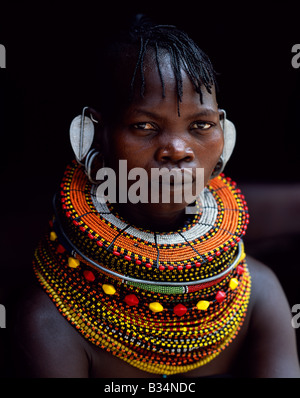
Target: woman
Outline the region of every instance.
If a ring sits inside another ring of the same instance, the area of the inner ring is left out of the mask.
[[[263,264],[245,256],[242,240],[249,221],[248,210],[243,196],[236,184],[222,174],[234,146],[234,129],[217,104],[215,75],[209,59],[186,34],[171,26],[153,25],[143,18],[138,18],[129,31],[114,39],[105,50],[99,72],[101,77],[98,102],[94,108],[87,108],[71,125],[71,142],[77,159],[66,170],[60,189],[54,200],[54,215],[49,232],[35,252],[34,271],[41,286],[36,286],[24,301],[18,321],[18,365],[24,375],[39,377],[158,377],[165,376],[196,377],[225,375],[263,377],[300,377],[294,333],[288,303],[275,275]],[[114,171],[117,180],[115,201],[98,196],[99,175],[96,170],[105,168],[106,172]],[[168,187],[169,200],[162,200],[164,184],[158,183],[160,191],[153,193],[153,169],[175,173]],[[147,177],[146,185],[137,185],[133,178],[123,181],[120,160],[127,168],[128,175],[142,169]],[[183,193],[184,178],[186,170],[190,171],[189,189],[195,194],[196,200],[175,200],[175,193]],[[139,199],[147,187],[143,200],[129,201],[124,193],[135,192]],[[202,183],[197,179],[197,170],[203,170]]]

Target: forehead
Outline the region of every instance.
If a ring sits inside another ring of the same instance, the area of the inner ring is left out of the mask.
[[[170,55],[166,52],[160,55],[158,60],[152,50],[146,54],[143,66],[143,71],[136,80],[134,86],[132,106],[142,105],[145,106],[154,106],[158,107],[166,104],[172,105],[175,112],[178,113],[178,104],[181,109],[187,106],[199,109],[204,107],[217,108],[216,96],[214,87],[212,87],[212,94],[208,93],[204,85],[201,89],[202,93],[202,104],[200,100],[200,94],[196,90],[191,80],[183,67],[180,70],[180,76],[176,76],[172,64]],[[179,94],[182,90],[181,100],[179,103]]]
[[[212,95],[208,93],[204,85],[200,87],[203,99],[203,105],[200,101],[200,95],[196,90],[183,68],[179,71],[182,79],[182,87],[183,91],[182,102],[178,103],[179,99],[178,94],[180,87],[179,76],[175,76],[170,55],[166,50],[159,49],[158,54],[150,45],[147,49],[142,64],[138,64],[140,54],[138,46],[131,45],[114,52],[103,65],[106,65],[104,69],[105,73],[101,73],[102,78],[99,108],[104,118],[108,124],[114,124],[124,117],[124,113],[128,114],[129,110],[136,105],[151,106],[167,106],[171,101],[172,103],[168,108],[168,112],[174,112],[178,115],[178,105],[179,103],[180,114],[188,99],[195,107],[200,107],[204,105],[217,108],[214,88],[212,85]],[[169,108],[172,104],[173,108]]]

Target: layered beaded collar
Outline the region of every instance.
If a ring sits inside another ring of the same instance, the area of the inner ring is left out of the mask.
[[[222,175],[212,180],[202,193],[198,201],[199,211],[187,225],[180,230],[166,233],[158,233],[142,230],[131,225],[116,215],[108,204],[97,202],[95,187],[88,182],[81,166],[74,163],[67,168],[61,186],[61,190],[54,201],[55,215],[49,233],[37,248],[34,263],[34,270],[40,282],[66,318],[90,341],[140,369],[153,373],[171,374],[184,372],[207,363],[222,351],[236,335],[245,316],[250,295],[250,276],[247,268],[242,240],[246,230],[249,217],[245,199],[234,182]]]

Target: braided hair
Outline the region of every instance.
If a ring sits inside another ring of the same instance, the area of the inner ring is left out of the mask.
[[[212,94],[212,87],[216,85],[215,71],[208,57],[195,43],[186,33],[178,29],[172,25],[158,25],[151,22],[148,18],[143,15],[137,15],[130,26],[128,30],[121,30],[116,36],[112,34],[112,39],[107,45],[104,51],[101,63],[102,67],[102,74],[103,78],[101,88],[101,93],[105,92],[101,105],[102,113],[104,109],[106,114],[112,111],[108,108],[113,104],[114,107],[123,100],[123,105],[132,100],[139,76],[140,87],[139,92],[141,97],[144,96],[146,84],[144,70],[144,62],[146,53],[151,50],[154,51],[155,60],[160,78],[162,89],[162,97],[165,97],[165,86],[160,64],[160,57],[166,53],[170,55],[171,63],[175,78],[178,102],[178,113],[180,116],[179,104],[182,100],[183,90],[182,69],[186,72],[199,96],[201,104],[203,100],[201,88],[204,86],[208,93]],[[120,65],[124,65],[128,61],[129,57],[136,60],[132,73],[127,93],[126,99],[119,89],[111,90],[112,75],[116,78],[116,73],[120,73]]]

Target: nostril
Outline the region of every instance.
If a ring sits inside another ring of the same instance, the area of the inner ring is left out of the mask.
[[[195,157],[192,148],[186,146],[184,145],[186,144],[177,142],[176,144],[174,143],[164,147],[159,150],[158,151],[157,156],[158,160],[164,163],[171,162],[169,163],[187,162],[191,162],[194,158]]]

